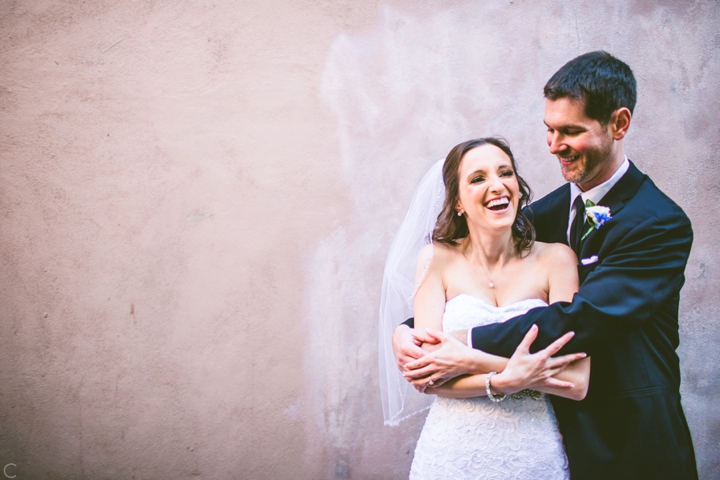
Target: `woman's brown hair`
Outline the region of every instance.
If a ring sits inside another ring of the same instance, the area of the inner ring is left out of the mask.
[[[459,200],[459,170],[462,159],[467,152],[475,148],[485,145],[492,145],[503,151],[509,158],[519,185],[520,198],[518,204],[515,220],[512,226],[512,235],[516,251],[520,253],[531,248],[535,238],[535,230],[529,220],[523,215],[522,210],[531,200],[531,191],[524,179],[519,175],[514,157],[508,145],[504,140],[494,137],[487,137],[467,141],[455,146],[448,154],[443,166],[443,181],[445,185],[446,193],[443,207],[438,217],[432,237],[434,241],[453,245],[457,244],[458,239],[466,238],[469,234],[466,218],[462,216],[458,216],[455,207]]]

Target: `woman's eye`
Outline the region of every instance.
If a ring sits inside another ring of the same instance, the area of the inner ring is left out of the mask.
[[[473,178],[470,183],[478,183],[483,181],[484,179],[484,177],[478,176]]]
[[[515,174],[514,173],[512,170],[509,170],[501,172],[500,176],[503,177],[511,177]]]

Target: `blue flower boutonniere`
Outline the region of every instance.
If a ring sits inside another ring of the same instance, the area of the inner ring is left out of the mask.
[[[612,216],[609,208],[601,205],[597,205],[590,200],[586,200],[586,215],[590,227],[586,233],[581,238],[582,242],[594,229],[598,229],[608,221],[612,219]]]

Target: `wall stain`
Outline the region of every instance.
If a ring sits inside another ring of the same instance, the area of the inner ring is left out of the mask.
[[[214,220],[214,214],[191,214],[186,217],[186,222],[199,221],[203,220],[206,218],[210,220]]]

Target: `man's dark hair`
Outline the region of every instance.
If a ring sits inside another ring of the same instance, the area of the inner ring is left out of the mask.
[[[544,87],[544,97],[551,100],[567,98],[584,102],[586,116],[607,125],[614,111],[622,107],[627,107],[632,114],[637,98],[637,92],[636,81],[632,71],[628,65],[604,51],[594,51],[577,57],[567,63],[554,74]]]

